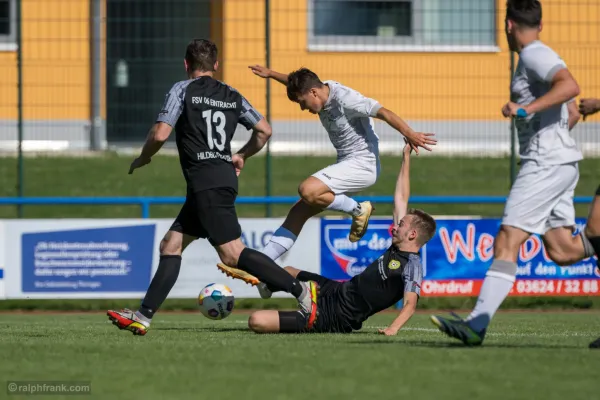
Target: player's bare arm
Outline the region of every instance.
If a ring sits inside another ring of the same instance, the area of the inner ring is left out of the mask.
[[[424,133],[416,132],[410,128],[410,126],[391,110],[382,107],[377,111],[376,118],[384,121],[393,128],[402,134],[406,138],[417,155],[419,154],[418,148],[421,147],[429,151],[433,150],[429,146],[435,145],[437,141],[434,137],[435,135],[431,133]]]
[[[398,224],[401,219],[406,215],[410,193],[410,154],[412,150],[411,146],[407,143],[403,150],[403,159],[399,174],[398,175],[394,195],[394,201],[393,218],[394,224]]]
[[[582,98],[579,105],[579,111],[583,116],[584,122],[587,116],[592,115],[600,111],[600,99],[596,98]]]
[[[172,127],[168,124],[163,122],[158,122],[153,125],[149,132],[145,143],[139,157],[134,160],[130,165],[129,174],[132,174],[134,170],[150,163],[152,158],[162,147],[169,137],[172,131]]]
[[[524,106],[511,102],[509,102],[503,107],[502,112],[505,117],[516,117],[519,109],[524,109],[527,114],[532,114],[541,112],[551,107],[565,103],[579,95],[580,89],[576,81],[569,71],[565,68],[557,72],[552,79],[551,88],[545,95],[538,98],[528,105]]]
[[[239,175],[245,163],[245,160],[257,153],[266,145],[272,134],[272,129],[269,123],[265,119],[261,119],[253,128],[252,135],[248,141],[237,153],[232,156],[232,161],[236,169],[236,174]]]
[[[573,100],[569,102],[567,106],[568,112],[568,124],[569,130],[572,130],[576,125],[580,119],[581,115],[579,111],[575,100],[573,98]]]
[[[270,78],[274,79],[284,85],[287,85],[288,79],[288,75],[274,71],[266,67],[258,65],[248,66],[254,74],[262,78],[266,79]]]
[[[403,303],[403,307],[399,314],[389,327],[379,330],[379,333],[383,334],[387,336],[392,336],[396,335],[415,313],[418,300],[418,294],[411,292],[406,292],[404,296]]]

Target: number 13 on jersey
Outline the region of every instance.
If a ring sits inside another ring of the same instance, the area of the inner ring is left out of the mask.
[[[206,120],[207,134],[207,142],[210,149],[213,150],[216,146],[216,150],[223,151],[225,146],[226,140],[226,133],[224,129],[226,124],[226,118],[224,112],[218,111],[207,110],[202,113],[203,118]],[[215,129],[220,138],[220,142],[217,137],[213,137],[213,124],[215,125]]]

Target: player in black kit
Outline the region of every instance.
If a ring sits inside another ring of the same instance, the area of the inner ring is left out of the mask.
[[[589,216],[586,225],[586,234],[590,239],[590,241],[594,248],[597,257],[600,257],[600,185],[596,191],[594,199],[590,208]],[[589,116],[598,113],[600,110],[600,98],[586,98],[580,100],[579,110],[585,119]],[[590,348],[600,349],[600,337],[590,344]]]
[[[249,328],[258,333],[291,333],[298,332],[347,333],[361,329],[363,322],[371,316],[396,304],[399,300],[403,298],[403,308],[398,316],[388,328],[378,331],[386,335],[395,335],[414,313],[418,301],[423,274],[419,251],[433,236],[436,230],[435,220],[429,215],[421,210],[407,209],[409,194],[409,175],[410,145],[404,147],[404,160],[397,180],[394,198],[394,226],[392,230],[392,246],[360,274],[343,283],[330,280],[319,275],[289,267],[284,267],[291,275],[302,281],[316,281],[320,287],[318,310],[318,318],[313,329],[307,329],[300,314],[294,311],[280,312],[273,310],[265,310],[254,312],[249,319]]]
[[[121,329],[126,329],[138,335],[146,334],[154,314],[167,297],[177,279],[181,264],[181,254],[190,243],[199,238],[207,238],[217,251],[222,262],[236,269],[239,278],[255,284],[260,280],[295,296],[298,300],[305,327],[310,329],[314,325],[317,314],[317,285],[314,281],[300,282],[282,269],[272,259],[257,251],[245,247],[241,240],[241,229],[237,217],[234,203],[237,196],[239,171],[243,168],[246,159],[257,153],[267,142],[271,135],[271,127],[238,91],[212,77],[218,66],[216,45],[208,40],[195,39],[187,47],[184,62],[188,79],[175,84],[167,94],[163,108],[149,134],[140,156],[131,163],[129,173],[149,163],[168,138],[174,126],[181,167],[187,184],[186,201],[170,229],[160,243],[160,263],[140,308],[137,312],[126,309],[119,311],[109,310],[107,314],[112,322]],[[251,138],[236,154],[231,154],[231,141],[238,123],[253,131]]]

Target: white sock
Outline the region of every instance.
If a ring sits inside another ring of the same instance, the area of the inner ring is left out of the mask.
[[[332,203],[325,208],[332,210],[339,211],[355,216],[360,215],[361,209],[358,203],[353,199],[345,195],[335,195]]]
[[[473,330],[480,331],[487,328],[491,320],[503,301],[508,295],[515,281],[516,276],[493,270],[489,270],[486,275],[475,307],[470,315],[466,319]]]
[[[262,252],[273,260],[276,260],[288,251],[292,247],[296,240],[297,236],[285,228],[280,226],[274,233],[269,242],[264,248]]]
[[[151,322],[151,318],[148,318],[143,315],[140,311],[137,311],[134,313],[137,318],[144,322],[147,322],[149,325]]]

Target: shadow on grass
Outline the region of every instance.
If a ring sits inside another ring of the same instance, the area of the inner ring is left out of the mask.
[[[154,328],[151,330],[158,331],[163,331],[196,332],[200,333],[219,332],[252,332],[248,328],[240,327],[168,327],[166,328]]]
[[[390,345],[416,347],[439,348],[446,348],[467,349],[472,350],[490,348],[517,348],[524,349],[528,348],[537,349],[583,349],[584,347],[573,345],[553,344],[531,343],[487,343],[481,346],[467,346],[457,342],[434,341],[416,340],[401,340],[403,341],[392,340],[388,341],[382,338],[381,340],[357,340],[349,341],[348,343],[356,344],[379,345]]]

